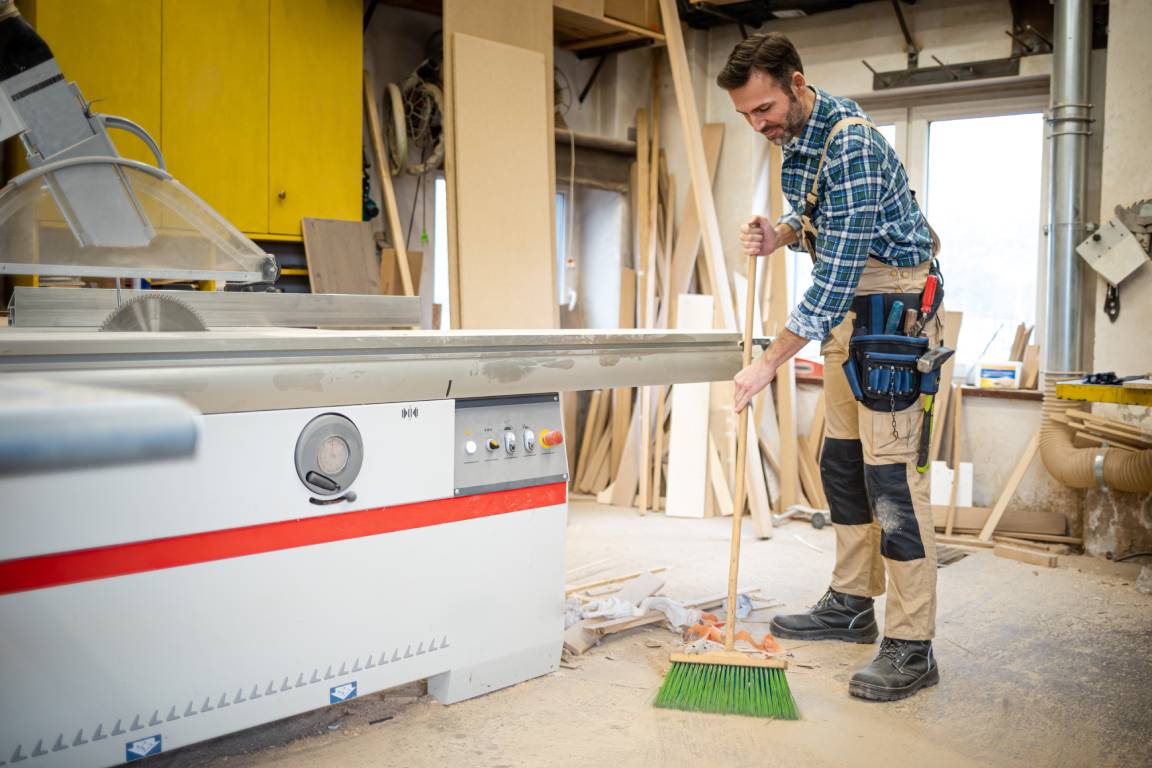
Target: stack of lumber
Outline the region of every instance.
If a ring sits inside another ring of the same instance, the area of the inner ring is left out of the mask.
[[[622,269],[621,328],[738,329],[736,307],[745,298],[740,275],[729,268],[724,252],[711,188],[723,138],[722,124],[700,124],[674,3],[660,2],[666,18],[667,48],[654,51],[650,103],[636,113],[637,153],[632,191],[634,265]],[[596,493],[601,502],[693,518],[733,512],[737,419],[732,407],[733,387],[731,381],[591,393],[584,414],[572,485],[577,492]],[[755,402],[748,446],[748,507],[758,536],[770,536],[772,503],[782,508],[806,499],[799,492],[801,440],[795,433],[795,386],[789,365],[776,394],[766,393]],[[666,152],[661,143],[660,71],[664,54],[672,72],[678,115],[690,172],[689,195],[677,212],[675,179],[667,172]],[[787,276],[783,250],[773,256],[760,281],[758,332],[771,333],[787,318]],[[823,504],[816,464],[823,429],[804,437],[803,461],[813,503]],[[777,194],[771,205],[779,213],[780,150],[772,148],[772,163]]]
[[[1028,343],[1035,328],[1020,322],[1017,328],[1010,354],[1010,360],[1023,363],[1020,385],[1020,389],[1036,389],[1038,384],[1040,357],[1040,345],[1032,345]]]
[[[1128,451],[1134,451],[1152,449],[1152,433],[1125,422],[1097,415],[1086,411],[1069,410],[1061,414],[1053,414],[1052,418],[1056,421],[1070,426],[1075,432],[1073,442],[1078,447],[1089,447],[1106,446]]]

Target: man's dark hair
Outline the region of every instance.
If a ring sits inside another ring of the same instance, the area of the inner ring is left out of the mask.
[[[793,72],[803,72],[801,59],[792,42],[780,32],[754,33],[735,46],[725,66],[716,79],[717,84],[722,88],[730,91],[745,85],[750,78],[752,69],[758,69],[770,75],[782,89],[790,93],[789,84]]]

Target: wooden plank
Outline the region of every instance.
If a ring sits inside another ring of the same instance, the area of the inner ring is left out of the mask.
[[[934,412],[942,415],[947,414],[956,358],[952,356],[941,369],[940,378],[940,389],[934,402]],[[956,349],[963,320],[963,312],[945,312],[944,319],[943,345]],[[930,440],[929,463],[938,459],[943,435],[943,429],[932,429]]]
[[[951,457],[953,472],[952,482],[950,490],[948,510],[945,525],[945,534],[952,535],[957,505],[957,496],[960,483],[960,451],[963,423],[962,397],[963,391],[961,387],[951,386],[955,391],[953,408]]]
[[[1067,518],[1058,512],[1035,508],[1010,508],[1003,515],[997,533],[1008,531],[1028,531],[1035,534],[1062,535],[1067,528]],[[987,507],[958,507],[954,515],[954,532],[962,530],[980,530],[990,517],[991,509]],[[933,505],[933,521],[936,528],[946,531],[948,507],[944,505]]]
[[[454,327],[470,329],[515,328],[555,328],[558,324],[554,230],[553,134],[551,124],[551,71],[545,54],[457,32],[452,37],[456,212],[456,248],[454,257],[459,309],[453,316]],[[516,302],[493,300],[506,291],[508,274],[515,274],[518,291]]]
[[[818,509],[828,509],[828,502],[823,490],[819,468],[812,456],[805,435],[798,435],[798,447],[799,471],[802,487],[812,506]]]
[[[588,480],[588,491],[598,494],[608,488],[610,477],[610,450],[612,437],[610,430],[606,428],[601,439],[602,450],[598,449],[592,459],[592,466]]]
[[[825,395],[823,389],[819,395],[815,405],[806,441],[809,455],[814,465],[818,466],[824,433],[826,410]]]
[[[993,548],[993,554],[999,557],[1006,558],[1033,565],[1052,568],[1057,566],[1058,559],[1056,555],[1049,553],[997,543]]]
[[[731,491],[727,485],[716,442],[710,435],[708,441],[709,478],[713,494],[717,504],[718,511],[721,516],[731,516],[734,511],[734,503]]]
[[[655,429],[655,443],[653,468],[651,510],[656,513],[660,508],[661,485],[663,461],[665,450],[665,417],[667,409],[667,402],[668,388],[660,385],[658,389]]]
[[[1028,345],[1025,349],[1023,360],[1023,365],[1021,379],[1021,387],[1025,389],[1036,389],[1038,382],[1038,378],[1040,362],[1040,345]]]
[[[1084,422],[1083,430],[1112,442],[1139,450],[1152,449],[1152,436],[1138,436],[1133,431],[1112,428],[1096,422]]]
[[[571,655],[580,655],[586,652],[598,643],[602,635],[590,631],[586,628],[590,620],[582,620],[565,629],[563,647]]]
[[[1039,431],[1037,430],[1033,435],[1007,481],[987,521],[981,530],[979,538],[985,541],[989,541],[1019,484],[1035,456],[1039,445]]]
[[[696,266],[701,243],[701,229],[694,202],[693,192],[689,181],[688,198],[684,201],[679,220],[680,226],[672,248],[669,292],[670,296],[668,310],[661,314],[663,322],[675,326],[676,306],[679,295],[688,292]],[[724,123],[709,123],[704,126],[703,134],[710,185],[714,181],[724,134]]]
[[[582,485],[581,481],[588,472],[588,463],[594,438],[598,436],[599,416],[603,394],[602,390],[595,390],[590,396],[588,409],[586,415],[576,467],[573,473],[577,485]]]
[[[778,368],[776,378],[777,413],[779,429],[780,450],[777,459],[780,469],[780,500],[777,508],[784,509],[799,502],[799,464],[796,416],[796,392],[793,360],[789,360]],[[770,312],[774,335],[785,326],[788,314],[787,299],[788,294],[785,262],[786,254],[783,248],[768,257],[777,263],[773,265]]]
[[[388,295],[404,295],[403,278],[396,255],[396,250],[392,248],[381,248],[380,253],[379,280],[381,294]],[[414,287],[418,290],[422,273],[423,259],[423,251],[407,251],[409,266],[409,279]]]
[[[656,175],[652,162],[652,151],[648,109],[639,108],[636,115],[637,154],[636,158],[637,176],[636,205],[633,215],[637,233],[637,248],[634,260],[638,270],[638,327],[646,327],[649,321],[649,297],[652,292],[654,276],[651,267],[651,202],[652,182]],[[649,437],[646,428],[651,407],[649,387],[642,387],[639,391],[636,405],[641,415],[638,464],[639,508],[642,514],[646,511],[648,500],[649,462]],[[654,121],[651,131],[658,125],[658,121]],[[630,459],[626,455],[622,460],[626,462]]]
[[[747,500],[755,534],[760,539],[770,538],[773,533],[772,511],[770,499],[770,490],[766,480],[763,460],[760,450],[759,440],[752,426],[755,422],[756,415],[754,405],[753,410],[749,415],[750,423],[747,432],[747,451],[746,476]]]
[[[303,218],[302,227],[311,291],[316,294],[376,294],[380,292],[379,274],[376,264],[376,250],[370,223],[366,222]]]
[[[1072,550],[1071,545],[1065,544],[1053,544],[1015,537],[998,534],[993,534],[993,541],[997,544],[1003,544],[1055,554],[1070,554]]]
[[[389,233],[393,247],[400,256],[398,262],[404,296],[414,296],[415,292],[410,272],[405,239],[401,224],[391,176],[390,162],[383,141],[383,137],[376,100],[378,94],[371,73],[365,69],[363,73],[363,94],[368,118],[369,128],[375,163],[382,193]]]
[[[706,498],[706,475],[708,435],[709,383],[676,384],[672,390],[672,406],[668,469],[666,514],[671,517],[703,517]],[[676,328],[683,330],[696,330],[710,327],[714,309],[712,297],[686,294],[679,297]]]
[[[693,197],[701,226],[705,257],[712,280],[713,294],[717,300],[718,327],[736,330],[737,326],[722,244],[722,239],[705,159],[700,119],[675,0],[660,0],[661,16],[673,78],[681,127],[693,188]]]
[[[611,504],[617,506],[630,507],[634,506],[639,477],[639,441],[643,432],[641,409],[636,409],[633,413],[629,428],[625,438],[624,447],[620,464],[615,473],[612,485]]]
[[[614,476],[619,467],[632,414],[632,388],[618,388],[613,391],[613,446],[610,465],[610,474]],[[627,267],[621,267],[621,293],[619,327],[625,329],[636,327],[637,286],[637,271]]]
[[[666,584],[666,578],[647,571],[634,579],[626,581],[621,589],[613,595],[617,599],[637,605],[645,598],[657,593]]]
[[[1087,424],[1094,424],[1123,432],[1128,432],[1134,437],[1142,439],[1152,439],[1152,432],[1132,424],[1086,411],[1072,410],[1066,412],[1069,417]]]
[[[978,548],[990,549],[994,547],[994,543],[982,541],[974,536],[968,536],[942,535],[937,533],[935,539],[938,544],[943,544],[964,546]]]
[[[566,597],[600,587],[617,584],[641,577],[642,575],[650,573],[662,573],[668,570],[667,566],[657,567],[593,581],[566,587],[565,592]]]

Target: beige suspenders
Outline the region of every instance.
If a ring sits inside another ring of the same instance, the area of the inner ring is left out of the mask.
[[[831,142],[838,133],[850,125],[864,125],[875,129],[875,124],[864,118],[856,117],[849,117],[840,120],[834,124],[827,135],[812,184],[811,190],[807,193],[805,209],[800,215],[801,225],[800,237],[813,261],[816,261],[816,240],[818,232],[812,221],[812,217],[817,206],[820,175]],[[932,252],[934,257],[940,250],[940,239],[922,211],[920,212],[928,228],[932,242]]]

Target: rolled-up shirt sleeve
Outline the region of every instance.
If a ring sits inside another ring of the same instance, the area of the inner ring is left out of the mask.
[[[883,189],[880,156],[870,150],[872,137],[852,126],[843,135],[839,152],[833,155],[834,145],[829,151],[825,166],[820,204],[823,211],[818,223],[817,256],[812,272],[813,282],[789,317],[787,328],[799,336],[813,340],[822,340],[841,322],[849,310],[874,237]]]
[[[802,225],[799,213],[790,209],[777,219],[776,225],[785,224],[798,233],[801,229]]]

